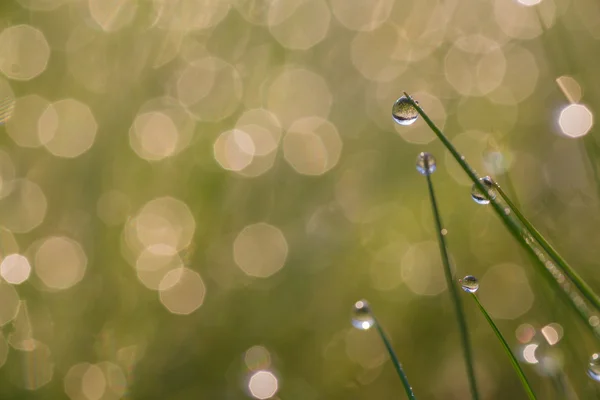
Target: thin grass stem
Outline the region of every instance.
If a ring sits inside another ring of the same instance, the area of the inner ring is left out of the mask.
[[[512,352],[507,342],[486,310],[480,302],[476,294],[471,292],[471,294],[478,307],[485,318],[501,343],[504,349],[510,360],[510,361],[522,384],[524,389],[528,396],[530,400],[535,400],[537,399],[524,373],[516,358]]]
[[[597,311],[600,311],[600,299],[578,274],[568,264],[539,232],[520,211],[498,184],[494,186],[502,198],[512,210],[521,223],[527,228],[532,236],[563,272],[573,283],[580,291],[587,300],[595,307]]]
[[[371,313],[374,320],[374,325],[380,337],[384,344],[396,371],[402,383],[406,393],[408,400],[416,400],[416,397],[410,384],[407,376],[388,338],[376,317]]]
[[[576,311],[578,316],[584,321],[586,326],[598,337],[598,333],[589,323],[589,316],[565,290],[561,286],[552,273],[540,259],[534,247],[522,236],[528,233],[521,228],[517,222],[506,213],[504,208],[495,198],[490,198],[490,204],[503,223],[516,240],[535,261],[534,265],[541,267],[540,271],[543,277],[553,286],[559,289],[559,292],[571,307]],[[404,93],[413,106],[438,138],[452,155],[472,181],[477,188],[482,193],[486,193],[489,191],[480,180],[478,175],[474,169],[466,162],[465,157],[461,155],[438,127],[433,122],[418,104],[405,91]]]
[[[467,372],[471,394],[474,400],[478,400],[479,398],[474,368],[472,349],[465,316],[460,296],[459,297],[458,289],[454,283],[455,279],[450,264],[444,237],[442,233],[442,223],[436,200],[433,186],[430,174],[426,174],[430,200],[432,208],[435,223],[435,227],[443,265],[447,285],[451,294],[457,318]],[[428,167],[426,164],[425,168],[427,171]]]

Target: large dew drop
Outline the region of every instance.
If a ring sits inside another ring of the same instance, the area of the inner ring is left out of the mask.
[[[419,114],[409,98],[405,96],[401,96],[394,104],[392,110],[392,116],[395,122],[401,125],[407,126],[413,124],[417,119]]]
[[[429,175],[433,173],[436,169],[436,161],[434,157],[429,153],[425,152],[421,152],[417,157],[416,166],[417,171],[423,175]]]
[[[490,203],[490,199],[496,199],[496,189],[495,191],[496,184],[490,176],[486,176],[478,179],[484,185],[487,190],[487,196],[481,191],[479,189],[475,183],[472,187],[471,195],[474,201],[479,204],[485,205]]]
[[[598,353],[594,353],[591,357],[589,361],[587,373],[589,377],[596,381],[600,382],[600,354]]]
[[[376,323],[371,313],[370,306],[366,300],[361,300],[356,302],[353,306],[352,315],[352,325],[358,329],[363,330],[368,330]]]
[[[463,290],[470,293],[475,293],[479,288],[479,284],[478,280],[474,276],[468,275],[459,281]]]

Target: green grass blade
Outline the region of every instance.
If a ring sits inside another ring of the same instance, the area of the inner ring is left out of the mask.
[[[553,275],[553,274],[540,259],[536,249],[524,238],[524,234],[529,234],[524,228],[506,213],[502,205],[495,199],[490,198],[490,204],[505,226],[515,239],[525,250],[528,255],[534,259],[534,265],[538,266],[541,274],[552,286],[556,288],[566,302],[575,310],[577,314],[584,322],[587,327],[599,338],[600,335],[589,323],[590,316],[576,300],[576,297],[567,293]],[[478,175],[474,169],[466,162],[465,157],[461,155],[438,127],[433,122],[418,104],[405,92],[406,96],[426,123],[455,159],[481,193],[487,193],[488,190],[480,180]]]
[[[481,303],[475,293],[471,293],[472,296],[481,312],[484,316],[487,321],[501,343],[505,351],[509,358],[511,363],[521,382],[530,400],[535,400],[537,399],[523,371],[516,358],[512,352],[508,344],[494,322]]]
[[[375,317],[372,312],[371,315],[375,321],[374,325],[380,337],[384,344],[396,371],[401,380],[407,396],[408,400],[416,400],[412,387],[409,382],[406,374],[387,336],[381,326],[379,322]]]
[[[573,283],[580,291],[587,300],[595,307],[597,311],[600,311],[600,299],[578,274],[568,264],[556,251],[549,243],[519,210],[497,183],[495,187],[498,192],[503,199],[512,210],[515,215],[528,230],[532,236],[562,271]]]
[[[431,204],[435,223],[435,227],[445,274],[447,285],[451,294],[458,322],[464,356],[472,399],[478,400],[479,397],[474,369],[472,350],[465,316],[462,304],[455,281],[450,264],[444,237],[442,233],[442,224],[434,192],[431,176],[428,174],[426,176]]]

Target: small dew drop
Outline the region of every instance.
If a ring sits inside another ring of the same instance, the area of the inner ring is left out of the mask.
[[[509,215],[511,213],[511,209],[507,207],[505,208],[504,209],[504,213],[505,215]]]
[[[461,285],[462,288],[465,292],[474,293],[479,289],[479,284],[478,280],[474,276],[468,275],[459,281]]]
[[[496,193],[495,189],[496,185],[492,178],[488,176],[486,176],[479,179],[480,182],[484,185],[487,190],[487,196],[481,191],[479,189],[475,183],[472,187],[471,195],[474,201],[479,204],[485,205],[490,203],[490,199],[496,199]]]
[[[416,168],[419,173],[423,175],[429,175],[433,173],[436,169],[436,161],[434,157],[429,153],[425,152],[421,152],[417,158],[416,164]]]
[[[441,231],[441,235],[443,235],[443,236],[447,235],[448,232],[447,229],[443,228]]]
[[[362,330],[368,330],[376,323],[371,313],[370,306],[366,300],[360,300],[355,303],[353,307],[352,316],[352,325],[356,328]]]
[[[588,371],[587,372],[589,377],[596,381],[600,382],[600,354],[598,353],[594,353],[591,357],[589,361],[588,367]]]
[[[417,119],[419,114],[409,98],[405,96],[401,96],[394,104],[392,110],[392,116],[395,122],[401,125],[407,126],[413,124]]]

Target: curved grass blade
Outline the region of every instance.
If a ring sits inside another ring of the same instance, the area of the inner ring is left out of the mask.
[[[434,218],[437,236],[439,246],[447,285],[451,294],[459,326],[460,334],[471,394],[473,399],[478,400],[479,398],[474,368],[472,350],[465,316],[461,300],[456,285],[454,284],[455,280],[450,264],[444,237],[442,233],[442,223],[437,204],[430,174],[426,174],[430,200]],[[424,169],[428,169],[427,164]]]
[[[577,302],[575,297],[566,292],[561,286],[554,275],[554,272],[549,270],[539,256],[536,248],[531,245],[524,236],[529,234],[526,230],[521,228],[517,222],[506,213],[502,205],[495,199],[490,198],[490,204],[503,223],[519,244],[524,248],[526,252],[535,262],[534,264],[540,267],[540,271],[543,277],[553,286],[559,289],[560,294],[575,311],[589,329],[598,337],[600,337],[600,333],[589,324],[589,315],[581,305]],[[459,164],[480,192],[487,193],[487,189],[479,179],[479,177],[475,170],[467,163],[465,157],[461,155],[438,127],[433,122],[423,110],[412,98],[408,93],[404,92],[405,96],[409,99],[414,107],[434,133]]]
[[[521,223],[527,228],[532,236],[563,272],[581,292],[586,299],[595,307],[597,311],[600,311],[600,299],[578,274],[568,264],[539,232],[520,211],[498,184],[494,184],[496,189],[502,198],[512,210]]]
[[[374,325],[380,337],[384,344],[396,371],[401,380],[407,396],[408,400],[416,400],[412,387],[409,382],[406,374],[387,336],[383,330],[380,324],[373,314],[371,314],[374,320]]]
[[[416,396],[414,394],[411,386],[400,362],[388,338],[372,310],[369,304],[366,300],[361,300],[354,303],[353,311],[352,324],[357,328],[363,330],[367,330],[374,326],[384,344],[396,371],[401,380],[407,396],[409,400],[416,400]]]
[[[525,375],[516,358],[512,352],[508,344],[499,330],[479,300],[475,293],[470,293],[476,303],[481,312],[484,316],[487,321],[501,343],[505,351],[509,358],[511,363],[521,382],[530,400],[535,400],[537,399]]]

